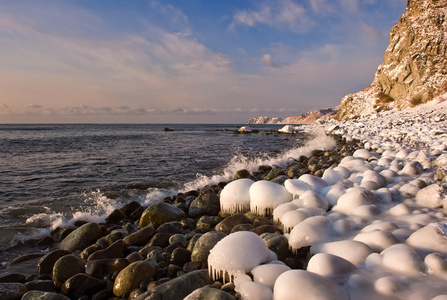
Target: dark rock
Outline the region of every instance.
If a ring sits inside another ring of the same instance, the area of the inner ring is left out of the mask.
[[[22,296],[21,300],[71,300],[71,299],[64,295],[56,293],[51,292],[39,291],[35,290],[31,290],[27,292]]]
[[[255,218],[252,222],[253,226],[256,227],[262,226],[265,225],[272,225],[272,224],[271,220],[266,217],[259,216],[255,216]]]
[[[146,261],[139,261],[132,263],[118,273],[114,283],[113,290],[114,295],[120,297],[126,294],[139,287],[142,282],[150,277],[154,277],[156,273],[156,269],[153,265]]]
[[[27,291],[27,290],[24,284],[20,283],[0,283],[0,299],[5,300],[12,300],[21,299],[21,298]]]
[[[122,258],[116,259],[106,259],[90,261],[86,263],[85,273],[90,276],[101,279],[107,276],[111,276],[114,272],[119,272],[123,269],[129,265],[129,260]]]
[[[168,222],[163,224],[158,227],[157,232],[160,233],[166,233],[173,234],[182,233],[183,231],[183,226],[180,222],[176,221],[171,221],[173,222]]]
[[[190,206],[189,211],[189,216],[196,218],[200,217],[204,215],[217,215],[220,210],[220,200],[219,196],[214,193],[207,193],[193,200]]]
[[[251,175],[249,171],[245,169],[241,169],[243,170],[239,170],[235,172],[234,177],[235,180],[239,179],[246,178],[250,177]]]
[[[311,153],[312,157],[313,156],[319,157],[324,156],[325,151],[321,150],[312,150]]]
[[[57,292],[58,290],[54,284],[52,280],[32,280],[34,281],[26,282],[25,285],[28,291],[33,290],[41,291],[46,292]]]
[[[169,254],[173,252],[175,249],[180,248],[184,248],[184,247],[183,243],[179,242],[176,242],[172,243],[164,249],[165,251],[165,253],[169,253]]]
[[[231,216],[223,220],[215,226],[215,229],[222,232],[226,234],[229,234],[233,228],[237,225],[242,224],[251,223],[251,220],[244,214],[239,213]]]
[[[96,251],[88,257],[88,261],[102,259],[110,259],[119,258],[123,256],[124,255],[125,245],[123,240],[118,240],[111,245],[105,249]]]
[[[110,232],[110,233],[103,237],[99,239],[98,239],[96,243],[103,247],[104,249],[108,247],[112,244],[121,239],[123,239],[128,235],[128,231],[124,229],[115,229]]]
[[[128,216],[122,211],[118,209],[116,209],[113,211],[107,216],[105,220],[107,224],[113,223],[113,224],[117,223],[122,220],[127,219]]]
[[[197,262],[188,262],[183,265],[183,271],[187,273],[188,273],[195,270],[199,270],[205,268],[207,268],[206,264],[208,263],[204,262],[201,262],[195,261]]]
[[[130,214],[130,218],[135,220],[140,219],[140,218],[145,210],[145,208],[141,206],[138,208]]]
[[[19,283],[24,283],[25,281],[25,275],[18,273],[14,273],[10,274],[4,275],[0,277],[0,283],[14,283],[12,282]]]
[[[141,260],[144,260],[144,257],[138,252],[134,252],[125,257],[130,263]]]
[[[155,229],[151,226],[147,226],[127,236],[123,239],[127,247],[132,246],[140,246],[146,244],[153,236],[155,232]]]
[[[213,287],[207,286],[203,287],[194,291],[185,298],[185,300],[205,300],[209,299],[218,300],[235,300],[236,298],[230,294],[222,290]]]
[[[282,232],[282,228],[281,230],[279,227],[272,225],[261,225],[263,226],[256,227],[250,230],[250,231],[255,233],[259,235],[263,234],[264,233],[269,233]]]
[[[179,266],[183,266],[186,263],[191,261],[191,251],[188,250],[184,248],[177,248],[172,251],[170,259],[172,263]]]
[[[168,222],[175,221],[179,221],[187,217],[186,213],[174,206],[164,202],[158,202],[148,207],[143,213],[140,219],[139,223],[139,227],[141,228],[145,227],[151,223],[155,224],[156,227]]]
[[[101,237],[102,233],[102,228],[96,223],[86,223],[69,234],[61,243],[61,248],[70,251],[81,250],[94,243],[97,239]]]
[[[81,259],[87,260],[90,255],[97,251],[105,249],[103,247],[97,244],[93,244],[84,249],[79,255]]]
[[[214,247],[216,243],[228,235],[218,231],[210,231],[210,232],[203,234],[196,242],[192,251],[191,257],[191,261],[207,261],[210,250]]]
[[[233,227],[230,233],[232,233],[240,231],[248,231],[254,228],[252,224],[248,223],[244,223],[246,224],[239,224]]]
[[[53,282],[56,287],[61,287],[66,280],[75,275],[84,271],[84,262],[77,257],[73,255],[65,255],[58,259],[54,265],[53,270]]]
[[[62,292],[65,294],[75,298],[79,298],[83,295],[92,295],[97,292],[103,289],[105,285],[104,280],[99,279],[91,277],[85,274],[77,274],[73,276],[66,281],[61,288]]]
[[[179,300],[183,300],[184,298],[195,290],[209,284],[213,283],[212,279],[208,275],[208,270],[197,270],[183,275],[157,286],[146,292],[138,296],[135,300],[151,300],[160,299]]]
[[[278,184],[283,185],[284,182],[288,179],[289,179],[287,175],[281,175],[276,177],[272,179],[271,178],[271,182],[277,183]]]
[[[201,217],[200,217],[196,224],[197,226],[201,226],[202,224],[206,224],[210,226],[210,227],[214,227],[217,224],[222,221],[222,218],[219,216],[211,216],[205,215]]]
[[[276,253],[278,257],[279,260],[284,261],[285,261],[287,257],[293,256],[292,253],[289,248],[288,240],[284,235],[276,233],[265,233],[267,234],[262,234],[261,237],[264,241],[269,249]]]
[[[55,242],[54,238],[53,238],[50,236],[46,236],[44,237],[37,242],[36,245],[37,247],[48,246],[53,245]]]
[[[164,247],[168,245],[169,243],[169,239],[171,236],[171,234],[167,233],[158,233],[156,234],[155,234],[146,246],[155,246]]]
[[[169,264],[167,270],[167,276],[173,278],[177,277],[177,275],[179,271],[183,272],[181,267],[173,264]]]
[[[130,217],[133,212],[134,212],[141,207],[142,207],[138,202],[134,201],[131,202],[123,206],[120,210],[128,216]]]
[[[264,178],[264,180],[269,180],[269,181],[277,177],[285,174],[283,170],[279,168],[273,168]]]

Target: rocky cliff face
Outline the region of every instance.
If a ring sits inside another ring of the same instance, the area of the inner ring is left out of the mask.
[[[245,123],[247,124],[276,124],[281,123],[282,119],[277,117],[270,117],[262,116],[264,117],[259,117],[251,118]]]
[[[348,119],[356,115],[367,114],[377,111],[395,108],[401,109],[418,105],[432,100],[447,91],[447,0],[408,0],[406,12],[392,28],[389,39],[390,43],[384,55],[384,63],[378,67],[373,83],[363,91],[345,96],[341,102],[342,108],[338,117],[342,119]]]
[[[298,116],[288,117],[283,119],[275,117],[266,117],[250,118],[245,124],[308,124],[322,122],[326,121],[331,118],[332,118],[337,114],[340,109],[340,105],[336,107],[321,109],[308,112]]]

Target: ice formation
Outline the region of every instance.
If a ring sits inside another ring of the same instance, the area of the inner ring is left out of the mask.
[[[311,185],[301,180],[295,179],[287,179],[284,183],[284,185],[288,192],[294,196],[294,197],[302,195],[305,192],[312,189]]]
[[[310,299],[329,300],[348,300],[349,296],[337,285],[330,280],[320,275],[302,270],[291,270],[283,273],[279,276],[274,285],[273,298],[275,300],[306,300]]]
[[[290,194],[284,186],[277,184],[273,182],[264,180],[260,180],[252,184],[249,190],[250,198],[250,206],[251,212],[255,213],[259,215],[271,215],[276,207],[284,203],[292,201],[292,194]]]
[[[289,237],[289,245],[291,249],[295,251],[303,247],[310,246],[320,242],[324,241],[329,233],[329,230],[333,222],[328,218],[324,216],[314,216],[310,217],[299,223],[291,230]]]
[[[254,268],[251,272],[253,276],[254,281],[265,285],[272,289],[277,278],[283,273],[289,270],[291,270],[291,268],[282,263],[280,264],[274,263],[270,263],[268,264],[261,265],[259,266]]]
[[[243,179],[239,179],[231,182],[226,185],[221,192],[220,197],[220,202],[221,210],[226,213],[244,213],[250,210],[250,197],[249,190],[254,181],[250,179],[245,178]]]
[[[257,266],[270,260],[270,251],[264,241],[255,233],[247,231],[240,231],[231,234],[219,241],[210,251],[208,259],[209,272],[213,279],[221,278],[222,277],[225,282],[227,275],[231,282],[237,275],[244,274]]]

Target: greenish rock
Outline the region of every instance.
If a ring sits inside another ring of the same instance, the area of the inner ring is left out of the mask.
[[[195,218],[200,217],[206,215],[210,215],[214,216],[219,214],[220,208],[220,200],[219,196],[213,193],[207,193],[197,198],[192,201],[189,210],[189,216]]]
[[[260,236],[264,241],[269,249],[271,250],[277,254],[279,260],[284,261],[288,257],[293,255],[289,248],[288,240],[284,235],[276,233],[265,233]]]
[[[139,223],[139,227],[143,228],[147,226],[152,223],[157,227],[165,223],[173,221],[179,221],[183,219],[187,218],[186,213],[174,206],[164,202],[157,202],[146,209],[143,213],[140,219]]]
[[[202,235],[196,242],[192,251],[191,257],[191,261],[200,261],[204,262],[207,261],[209,254],[210,250],[222,239],[226,236],[228,236],[224,233],[219,231],[211,231]]]
[[[206,300],[210,299],[217,300],[235,300],[236,298],[232,295],[222,290],[210,286],[206,286],[204,287],[196,290],[187,296],[184,300]]]
[[[284,171],[282,169],[278,168],[273,168],[264,178],[264,180],[268,180],[269,181],[281,175],[285,175]]]
[[[72,254],[71,253],[71,252],[66,250],[58,249],[47,254],[40,259],[37,266],[39,275],[48,274],[52,274],[54,263],[60,258],[66,255]]]
[[[198,240],[203,234],[201,233],[195,233],[190,239],[188,244],[187,249],[191,251],[193,250],[195,244]]]
[[[141,294],[134,299],[137,300],[150,300],[161,299],[178,300],[182,300],[194,291],[205,286],[213,283],[213,280],[209,277],[207,268],[200,270],[192,271],[169,281],[157,286],[146,292]]]
[[[156,270],[154,266],[150,263],[146,261],[137,261],[132,263],[125,268],[119,272],[114,282],[113,288],[113,292],[115,296],[120,297],[126,294],[139,287],[142,281],[146,280],[155,276]]]
[[[75,275],[84,272],[84,262],[76,256],[72,255],[65,255],[58,259],[54,265],[53,270],[53,281],[55,286],[60,288],[66,280]]]
[[[64,295],[56,293],[50,292],[39,291],[35,290],[32,290],[27,292],[22,296],[21,300],[71,300],[71,299]]]
[[[203,224],[207,224],[211,227],[213,227],[217,224],[222,221],[222,218],[219,216],[211,216],[205,215],[201,217],[200,217],[196,225],[198,226],[202,226]]]
[[[247,223],[245,224],[239,224],[233,227],[230,233],[232,233],[240,231],[249,231],[255,227],[251,224]]]
[[[245,169],[241,169],[243,170],[239,170],[235,172],[234,177],[235,180],[245,178],[249,178],[251,175],[249,171]]]
[[[88,261],[102,259],[112,259],[119,258],[124,256],[125,246],[125,242],[121,239],[115,242],[111,245],[105,249],[101,250],[99,250],[93,253],[88,257]]]
[[[18,283],[0,283],[0,299],[5,300],[13,300],[20,299],[27,291],[27,290],[24,284]]]
[[[82,250],[87,247],[96,242],[95,241],[101,237],[102,233],[102,229],[100,225],[96,223],[86,223],[69,234],[61,243],[61,248],[65,250],[71,251]]]

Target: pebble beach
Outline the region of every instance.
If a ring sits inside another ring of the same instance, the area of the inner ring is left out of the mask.
[[[5,267],[0,278],[0,299],[7,299],[244,299],[386,299],[447,300],[447,201],[444,184],[447,173],[446,101],[419,106],[408,110],[382,112],[342,122],[331,121],[318,125],[311,132],[315,135],[287,165],[260,165],[253,169],[237,170],[232,181],[225,181],[196,190],[190,190],[162,199],[147,207],[135,201],[110,213],[103,223],[77,221],[74,226],[56,229],[49,238],[35,241],[34,252],[18,258]],[[293,134],[291,126],[281,130],[286,134]]]

